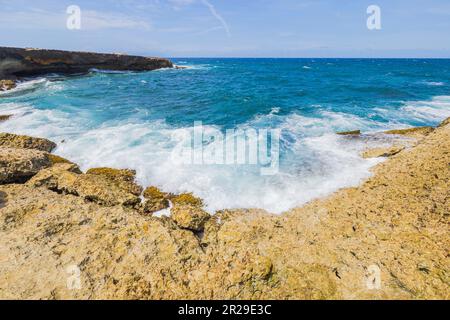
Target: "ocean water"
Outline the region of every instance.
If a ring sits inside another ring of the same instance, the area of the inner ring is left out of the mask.
[[[136,169],[138,182],[145,186],[154,185],[170,192],[192,192],[206,200],[210,212],[226,208],[260,208],[279,213],[344,187],[356,185],[370,175],[370,170],[380,159],[362,159],[359,154],[364,148],[384,143],[383,139],[352,139],[336,135],[334,132],[359,129],[368,133],[412,126],[435,125],[450,115],[450,60],[430,60],[312,59],[173,59],[176,64],[190,67],[184,70],[160,70],[146,73],[92,71],[89,75],[73,77],[53,75],[24,82],[17,89],[0,95],[0,114],[14,114],[13,119],[0,124],[0,131],[46,137],[59,143],[55,153],[68,158],[77,163],[84,169],[100,166]],[[179,140],[189,138],[195,121],[202,121],[205,130],[247,129],[281,129],[279,174],[263,177],[257,165],[187,165],[171,161],[171,153]]]

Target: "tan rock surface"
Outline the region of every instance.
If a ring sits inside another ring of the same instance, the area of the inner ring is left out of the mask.
[[[0,133],[0,147],[19,148],[34,149],[47,152],[51,152],[56,147],[55,143],[46,139],[40,138],[31,137],[22,135],[18,135],[6,133]]]
[[[327,198],[313,201],[305,206],[278,216],[259,210],[226,210],[218,213],[205,222],[203,236],[181,228],[171,219],[148,217],[131,208],[119,205],[108,207],[91,202],[80,196],[66,195],[33,185],[0,185],[0,298],[87,299],[278,299],[450,299],[449,225],[450,209],[450,124],[439,128],[412,147],[403,151],[375,168],[374,175],[359,187],[342,190]],[[69,189],[80,176],[60,167],[62,172],[54,175],[63,180],[62,185]],[[78,278],[81,285],[77,288],[66,284],[75,283]]]
[[[366,150],[362,153],[362,157],[366,159],[370,158],[389,157],[393,156],[399,153],[405,149],[405,147],[401,146],[390,146],[392,147],[380,148],[374,148]]]
[[[202,231],[206,222],[210,217],[210,215],[202,209],[196,206],[181,204],[175,204],[171,211],[171,217],[174,221],[180,228],[195,231]]]
[[[49,167],[51,163],[48,157],[45,153],[36,150],[32,150],[0,147],[0,184],[20,182],[24,182],[32,177],[41,170]]]
[[[15,81],[11,80],[0,80],[0,91],[5,91],[13,89],[17,86],[16,85]]]

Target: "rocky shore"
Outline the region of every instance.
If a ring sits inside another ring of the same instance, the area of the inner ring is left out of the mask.
[[[367,150],[366,157],[381,156],[391,158],[374,168],[374,176],[358,187],[341,190],[327,198],[317,200],[281,215],[274,215],[261,210],[224,210],[211,216],[203,210],[203,201],[190,194],[173,195],[151,186],[145,190],[134,182],[135,171],[95,167],[83,174],[76,164],[49,153],[57,146],[48,140],[0,133],[0,277],[0,299],[439,299],[450,299],[449,225],[450,209],[450,118],[437,128],[415,129],[385,133],[412,136],[414,141],[389,152],[385,150]],[[157,212],[170,209],[170,216],[160,216]]]
[[[56,50],[30,49],[0,47],[0,80],[0,91],[10,89],[15,86],[14,81],[23,77],[34,77],[52,73],[63,74],[80,74],[85,73],[92,69],[123,71],[150,71],[163,68],[172,68],[174,67],[171,61],[167,59],[125,55],[121,54],[105,54],[85,52],[76,52]]]

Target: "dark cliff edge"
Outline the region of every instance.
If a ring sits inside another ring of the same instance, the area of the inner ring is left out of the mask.
[[[10,79],[14,80],[21,77],[29,77],[52,73],[67,74],[74,74],[85,73],[92,69],[122,71],[150,71],[165,68],[173,68],[172,62],[167,59],[136,56],[117,54],[106,54],[86,52],[77,52],[57,50],[31,49],[0,47],[0,79]]]

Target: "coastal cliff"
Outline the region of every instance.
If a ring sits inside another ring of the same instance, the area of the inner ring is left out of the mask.
[[[134,56],[118,54],[105,54],[85,52],[78,52],[55,50],[33,49],[24,49],[18,48],[0,47],[0,79],[10,79],[14,80],[21,77],[39,76],[50,73],[67,74],[74,74],[87,72],[91,69],[126,71],[150,71],[163,68],[173,68],[172,62],[168,59]]]
[[[0,265],[0,299],[27,299],[425,299],[450,299],[450,266],[448,258],[449,239],[450,123],[448,118],[441,126],[421,131],[413,144],[394,153],[379,153],[391,158],[374,168],[374,175],[359,187],[340,190],[327,198],[317,200],[281,215],[273,215],[261,210],[224,210],[211,217],[202,210],[203,202],[191,195],[169,195],[152,186],[146,190],[135,184],[133,171],[97,168],[82,174],[77,165],[49,153],[55,146],[49,140],[5,134],[0,137]],[[153,217],[152,212],[168,207],[169,201],[173,204],[171,217]],[[394,134],[411,134],[411,129]]]

